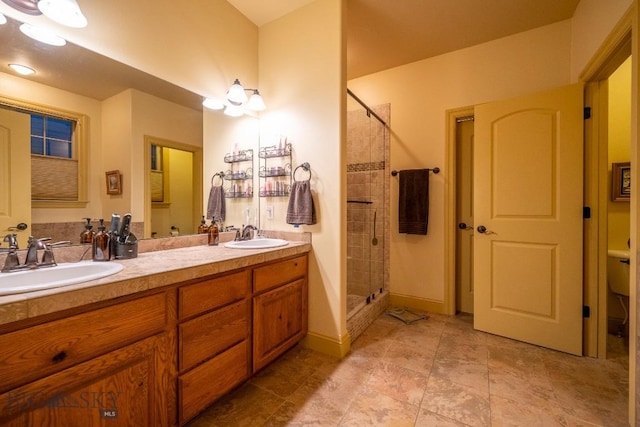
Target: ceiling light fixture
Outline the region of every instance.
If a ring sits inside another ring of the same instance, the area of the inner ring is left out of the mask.
[[[224,103],[214,98],[205,98],[202,105],[207,108],[216,110],[225,109],[224,114],[235,117],[241,116],[245,113],[245,109],[256,111],[261,111],[266,108],[265,104],[258,90],[259,89],[245,89],[236,78],[227,92]],[[247,97],[246,91],[252,92],[251,96]]]
[[[1,0],[5,3],[16,10],[26,14],[31,15],[37,16],[42,14],[38,7],[38,0]]]
[[[39,10],[47,17],[63,25],[75,28],[82,28],[87,26],[87,19],[82,13],[76,0],[40,0],[38,3]]]
[[[24,23],[19,26],[21,32],[31,38],[44,43],[55,46],[63,46],[66,44],[66,40],[58,36],[54,33],[48,30],[41,27],[36,27],[26,23]]]
[[[8,64],[8,66],[16,72],[22,75],[30,75],[35,74],[35,70],[29,67],[23,65],[17,64]]]

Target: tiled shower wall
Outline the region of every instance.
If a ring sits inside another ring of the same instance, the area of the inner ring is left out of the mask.
[[[386,288],[388,284],[389,236],[389,132],[374,116],[368,117],[364,108],[347,112],[347,276],[347,294],[365,297]],[[390,104],[371,107],[385,122],[389,123]],[[373,245],[374,233],[374,220],[377,245]]]

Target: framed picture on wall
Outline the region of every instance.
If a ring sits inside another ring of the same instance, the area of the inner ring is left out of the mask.
[[[118,169],[113,171],[106,172],[106,177],[107,195],[118,195],[122,194],[122,186],[121,175]]]
[[[630,162],[624,162],[620,163],[612,163],[612,185],[611,198],[613,202],[626,201],[630,201],[631,187],[631,180],[630,182],[631,173]]]

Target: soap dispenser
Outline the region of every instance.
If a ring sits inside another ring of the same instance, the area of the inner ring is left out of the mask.
[[[83,244],[92,244],[95,233],[92,229],[93,227],[91,224],[91,218],[82,218],[87,221],[86,222],[84,231],[81,233],[80,238],[80,243]]]
[[[205,216],[202,216],[201,224],[199,225],[197,233],[200,234],[207,234],[208,232],[208,228],[206,224]]]
[[[210,226],[208,230],[208,245],[213,246],[217,246],[219,243],[219,229],[215,221],[213,219]]]
[[[111,257],[111,239],[109,235],[105,230],[104,219],[99,220],[98,232],[94,235],[93,239],[92,248],[93,249],[92,254],[93,261],[109,261]]]

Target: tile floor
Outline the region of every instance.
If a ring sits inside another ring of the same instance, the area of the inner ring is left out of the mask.
[[[297,346],[259,373],[251,380],[223,398],[190,423],[189,427],[214,426],[529,426],[627,426],[628,348],[622,340],[612,337],[612,356],[607,360],[577,357],[475,331],[470,316],[452,317],[433,315],[427,320],[409,325],[383,314],[353,343],[351,354],[340,360]]]

